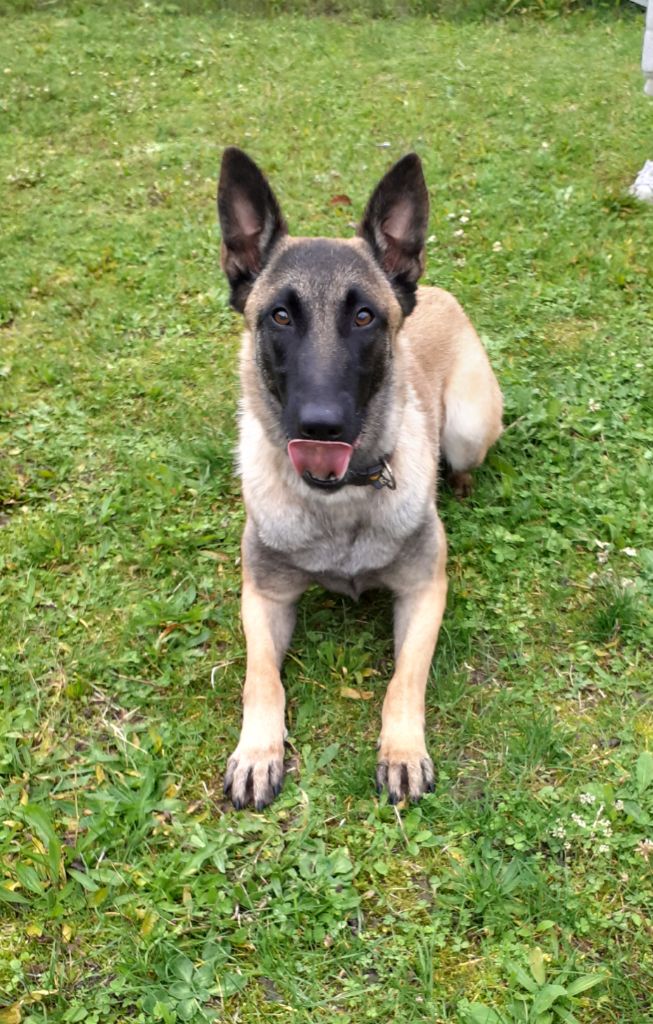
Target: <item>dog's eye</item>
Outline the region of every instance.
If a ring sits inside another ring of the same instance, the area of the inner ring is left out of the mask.
[[[369,325],[374,320],[374,316],[370,309],[366,307],[363,307],[357,311],[354,320],[356,327],[364,327]]]
[[[286,326],[290,324],[290,316],[285,308],[279,307],[272,312],[272,317],[276,324],[280,326]]]

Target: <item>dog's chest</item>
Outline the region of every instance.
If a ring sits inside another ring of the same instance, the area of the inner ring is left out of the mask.
[[[245,504],[259,540],[275,557],[278,565],[298,570],[326,587],[354,595],[369,587],[384,585],[391,567],[403,558],[410,541],[435,514],[436,464],[433,441],[428,433],[426,419],[416,401],[405,410],[401,422],[401,445],[389,443],[386,450],[393,450],[392,464],[397,486],[395,490],[349,485],[330,495],[314,490],[297,476],[286,457],[270,444],[257,418],[246,414],[241,417],[240,463]]]
[[[304,572],[327,588],[357,596],[364,590],[379,584],[378,576],[396,560],[409,538],[423,523],[426,507],[434,501],[426,488],[417,488],[403,495],[350,489],[350,501],[334,501],[321,496],[315,502],[291,504],[277,510],[268,506],[264,513],[256,516],[257,532],[262,542],[283,556],[288,565]]]
[[[314,575],[331,579],[332,585],[320,579],[329,589],[338,589],[334,582],[339,579],[345,581],[374,572],[386,566],[395,556],[401,545],[401,540],[377,523],[375,528],[360,518],[348,518],[337,524],[335,529],[308,531],[301,546],[288,553],[294,565]]]

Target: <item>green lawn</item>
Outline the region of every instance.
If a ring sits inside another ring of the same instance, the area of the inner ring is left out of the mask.
[[[0,1007],[0,1024],[75,1022],[459,1022],[465,1024],[650,1022],[653,979],[653,615],[653,379],[653,209],[628,200],[626,188],[653,148],[653,105],[640,94],[641,10],[555,20],[454,24],[423,20],[246,19],[227,14],[184,16],[153,4],[86,7],[72,1],[5,16],[0,25],[0,237]],[[428,737],[439,775],[436,792],[416,807],[391,808],[373,792],[375,745],[391,654],[389,600],[377,594],[357,604],[314,590],[304,599],[286,670],[290,770],[281,798],[262,814],[234,812],[221,796],[222,771],[238,736],[244,652],[238,620],[241,505],[233,466],[238,320],[228,309],[220,268],[213,190],[222,146],[242,144],[269,173],[296,233],[349,234],[368,194],[390,161],[414,147],[423,157],[433,203],[426,280],[449,288],[462,300],[486,341],[505,392],[507,429],[465,505],[443,492],[440,505],[450,540],[450,597],[428,696]]]

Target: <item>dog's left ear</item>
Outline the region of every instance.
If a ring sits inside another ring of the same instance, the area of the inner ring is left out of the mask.
[[[429,197],[419,157],[413,153],[405,156],[393,166],[378,184],[369,201],[357,233],[368,242],[376,259],[390,280],[405,315],[409,314],[415,306],[417,282],[423,271],[425,258],[424,249],[429,217]]]
[[[255,279],[263,268],[278,240],[287,233],[287,226],[271,187],[258,167],[245,152],[236,147],[227,147],[223,153],[217,198],[218,213],[222,235],[222,266],[231,286],[231,305],[242,314],[248,296]]]

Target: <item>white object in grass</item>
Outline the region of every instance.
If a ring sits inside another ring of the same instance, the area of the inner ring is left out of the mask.
[[[645,78],[644,93],[653,97],[653,0],[648,0],[642,57],[642,70]],[[641,200],[653,203],[653,161],[647,160],[629,190],[632,195]]]
[[[632,195],[641,200],[653,203],[653,160],[647,160],[637,176],[629,191]]]

